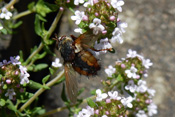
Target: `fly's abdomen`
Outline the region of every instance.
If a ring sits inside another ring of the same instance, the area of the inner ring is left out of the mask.
[[[81,51],[81,52],[76,54],[75,57],[75,58],[72,65],[75,71],[76,71],[80,74],[88,76],[95,75],[97,75],[97,71],[100,70],[100,65],[98,63],[96,58],[88,51]]]

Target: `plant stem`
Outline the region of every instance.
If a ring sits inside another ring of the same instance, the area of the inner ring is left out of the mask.
[[[33,102],[40,94],[46,90],[47,89],[42,88],[40,89],[27,101],[19,110],[21,112]],[[56,83],[57,81],[61,79],[64,74],[64,70],[63,70],[57,75],[59,76],[57,76],[52,80],[45,85],[49,87],[50,87]]]
[[[16,20],[22,17],[30,14],[33,13],[32,11],[28,10],[23,12],[22,12],[16,15],[11,19]]]
[[[45,40],[49,38],[55,29],[60,18],[63,12],[64,11],[60,10],[57,15],[53,22],[46,35],[43,40]],[[29,63],[35,55],[41,51],[44,46],[43,42],[41,42],[38,48],[32,53],[31,54],[28,58],[25,63],[25,65],[29,64]]]
[[[17,0],[11,0],[10,3],[9,2],[6,6],[5,5],[6,9],[8,9],[15,4]]]
[[[58,108],[45,113],[45,114],[38,116],[41,117],[47,116],[53,114],[57,112],[63,111],[63,110],[67,109],[67,106],[63,106],[65,107],[60,107]],[[85,98],[81,104],[87,103],[87,100]],[[96,96],[90,96],[92,97],[88,97],[88,98],[95,99]],[[77,104],[74,104],[72,105],[69,106],[72,107],[76,105]]]

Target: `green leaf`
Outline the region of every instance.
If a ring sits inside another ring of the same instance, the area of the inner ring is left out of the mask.
[[[49,80],[50,76],[51,75],[49,75],[45,76],[42,80],[43,85],[44,84]]]
[[[36,12],[44,17],[47,15],[45,14],[52,12],[52,10],[45,4],[47,3],[42,0],[39,0],[36,5]]]
[[[35,7],[35,2],[32,2],[28,4],[28,9],[31,11],[33,11]]]
[[[32,89],[38,89],[43,88],[43,85],[34,81],[30,80],[29,84],[27,85]]]
[[[49,68],[50,74],[53,75],[55,70],[50,67]]]
[[[35,21],[34,22],[35,26],[34,27],[36,34],[42,37],[42,33],[40,21],[39,16],[37,13],[35,16]]]
[[[58,5],[54,4],[51,4],[47,2],[45,2],[45,5],[53,11],[51,12],[54,12],[58,10],[59,9]]]
[[[61,97],[64,102],[67,102],[68,100],[66,94],[65,88],[65,84],[63,84],[63,89],[62,90]]]
[[[80,95],[85,89],[86,88],[82,88],[78,91],[78,95]]]
[[[7,100],[7,105],[8,109],[12,110],[12,111],[16,112],[17,110],[13,103],[9,100]]]
[[[4,106],[6,102],[5,100],[1,98],[0,101],[0,106]]]
[[[89,106],[93,108],[97,106],[96,105],[94,101],[90,98],[88,98],[86,99]]]
[[[96,93],[96,89],[93,90],[92,89],[90,93],[93,95],[97,94]]]
[[[48,67],[48,65],[44,63],[39,64],[35,65],[34,69],[32,70],[35,72],[39,71]]]
[[[13,25],[12,26],[11,28],[16,28],[20,26],[23,22],[21,21],[19,21]]]
[[[51,88],[45,85],[43,85],[43,88],[45,89],[49,89]]]
[[[23,55],[23,51],[21,49],[19,52],[20,60],[18,61],[24,62]]]
[[[35,107],[32,111],[32,116],[35,117],[33,116],[44,114],[46,112],[45,109],[44,109],[41,107]]]
[[[117,81],[121,81],[122,82],[124,80],[122,76],[120,75],[117,76]]]

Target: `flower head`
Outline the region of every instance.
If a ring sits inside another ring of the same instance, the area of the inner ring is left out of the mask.
[[[119,100],[122,98],[119,96],[117,91],[111,92],[109,90],[108,94],[110,98],[110,99]]]

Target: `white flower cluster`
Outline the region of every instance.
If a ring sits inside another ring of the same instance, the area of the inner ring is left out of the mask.
[[[113,100],[120,100],[123,105],[127,107],[132,108],[133,106],[131,102],[133,101],[133,98],[131,97],[126,97],[128,98],[121,97],[119,96],[117,91],[110,91],[107,93],[101,93],[103,92],[99,89],[96,90],[96,96],[97,94],[96,99],[97,103],[99,101],[105,100],[107,102],[105,103],[110,103],[112,99]],[[90,117],[94,115],[95,114],[99,115],[97,114],[99,114],[99,110],[97,109],[98,110],[94,110],[94,108],[92,108],[89,106],[87,106],[86,109],[81,109],[83,110],[79,112],[77,116],[76,114],[76,117]],[[102,117],[108,117],[107,115],[103,115]]]
[[[4,19],[8,20],[12,17],[12,13],[8,11],[4,6],[1,10],[0,15],[0,19]]]
[[[20,84],[29,83],[29,81],[28,77],[30,76],[27,72],[27,68],[21,65],[21,64],[20,60],[19,62],[20,56],[16,56],[14,59],[14,57],[10,57],[10,61],[4,60],[2,61],[4,62],[0,62],[0,67],[4,66],[2,65],[13,64],[14,66],[18,65],[19,66],[20,74]]]
[[[124,28],[128,27],[127,26],[127,23],[123,22],[121,22],[118,18],[117,22],[117,26],[112,33],[113,37],[112,35],[111,42],[116,43],[114,42],[119,42],[120,44],[123,43],[123,39],[121,37],[123,32],[124,34],[125,32]],[[93,34],[96,35],[100,33],[101,33],[105,34],[106,32],[105,28],[101,23],[101,19],[97,18],[94,18],[92,23],[90,23],[89,28],[92,29],[93,29]],[[78,10],[76,10],[74,14],[76,15],[70,17],[72,18],[70,19],[74,20],[76,25],[79,25],[82,20],[85,21],[89,20],[88,19],[88,16],[85,15],[85,12],[82,12]],[[122,8],[123,7],[120,7],[124,5],[124,1],[122,0],[109,0],[108,2],[110,3],[112,7],[120,12],[122,12]],[[88,7],[88,5],[89,5],[93,6],[94,4],[99,2],[99,0],[88,0],[86,3],[85,0],[74,0],[74,4],[77,5],[82,4],[84,3],[83,7]],[[81,34],[83,33],[81,28],[76,28],[74,31]],[[115,16],[111,16],[110,19],[112,22],[115,18]]]
[[[137,53],[137,52],[130,49],[129,48],[127,56],[129,58],[133,58],[138,57],[142,60],[142,64],[146,69],[150,69],[148,68],[154,64],[149,60],[151,59],[146,59],[142,56],[138,54]]]

